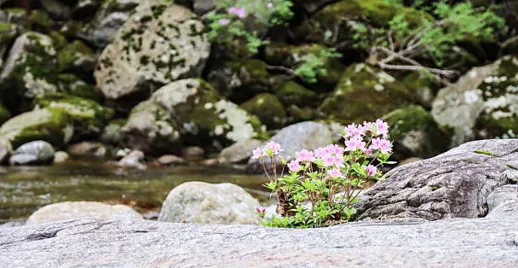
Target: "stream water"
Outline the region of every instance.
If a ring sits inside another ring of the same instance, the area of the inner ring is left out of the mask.
[[[264,176],[247,174],[232,169],[217,167],[198,166],[162,167],[150,167],[145,170],[137,170],[125,169],[103,165],[102,162],[70,162],[42,167],[18,167],[0,168],[0,224],[8,222],[22,222],[32,213],[42,206],[53,203],[67,201],[98,201],[113,204],[123,204],[130,205],[143,214],[150,212],[158,212],[162,203],[171,189],[184,182],[191,181],[202,181],[214,183],[230,182],[241,186],[259,200],[266,200],[267,195],[262,185],[268,180]]]

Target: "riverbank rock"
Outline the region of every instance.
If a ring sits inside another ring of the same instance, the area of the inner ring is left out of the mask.
[[[124,156],[120,161],[119,159],[118,165],[122,167],[129,168],[146,169],[146,167],[143,163],[144,159],[145,156],[143,152],[138,150],[133,150],[135,151],[131,151],[128,155]]]
[[[347,68],[333,92],[323,101],[318,110],[325,118],[345,124],[356,123],[375,120],[394,110],[405,106],[413,102],[413,98],[412,93],[400,82],[390,75],[376,68],[370,66],[364,63],[354,64]]]
[[[25,111],[30,104],[32,98],[59,91],[55,83],[57,75],[56,60],[56,52],[51,38],[45,35],[34,32],[27,32],[17,38],[10,50],[0,77],[1,92],[4,102],[11,111],[21,112]]]
[[[323,123],[311,122],[301,122],[282,129],[269,140],[280,144],[283,151],[279,155],[285,158],[294,158],[295,153],[303,149],[312,150],[334,143],[335,139],[332,132],[330,130],[329,126]],[[255,159],[251,159],[248,163],[248,171],[256,173],[260,173],[264,172],[261,160]],[[269,168],[271,163],[269,157],[264,160],[267,167]],[[280,166],[281,162],[279,158],[277,162]]]
[[[201,265],[216,267],[247,267],[252,266],[283,267],[384,267],[391,265],[402,267],[470,267],[474,268],[493,267],[513,268],[518,264],[516,219],[508,218],[487,219],[452,219],[430,222],[409,219],[391,222],[372,222],[345,224],[329,228],[301,229],[286,229],[244,225],[212,225],[168,223],[140,220],[111,220],[87,219],[56,222],[42,225],[0,229],[0,262],[4,268],[33,267],[85,266],[94,267],[104,266],[129,267],[133,266],[160,267],[174,266],[197,267]],[[291,245],[280,250],[278,245]]]
[[[0,137],[0,165],[6,163],[10,155],[12,152],[12,147],[10,141],[5,138],[1,136]]]
[[[497,188],[507,183],[506,171],[512,169],[513,164],[518,156],[518,139],[508,139],[506,140],[486,140],[469,142],[435,157],[401,166],[390,171],[386,179],[377,183],[365,191],[359,202],[359,219],[386,217],[414,217],[435,220],[446,218],[459,217],[477,218],[485,216],[488,212],[488,196]]]
[[[167,197],[163,205],[158,219],[159,221],[188,223],[206,223],[229,224],[254,224],[258,222],[259,218],[255,213],[255,209],[260,206],[259,202],[239,186],[230,183],[212,184],[201,182],[188,182],[180,185],[173,189]]]
[[[10,158],[9,161],[11,165],[32,165],[51,164],[54,159],[54,149],[50,143],[43,141],[33,141],[28,143],[24,144],[16,149],[13,154]]]
[[[67,147],[67,152],[71,155],[75,157],[95,157],[99,158],[101,157],[105,157],[107,153],[107,149],[105,145],[99,142],[94,142],[84,141],[79,143],[73,144]]]
[[[234,142],[257,137],[263,134],[264,128],[260,122],[256,117],[252,116],[235,104],[229,101],[225,98],[207,82],[201,79],[185,79],[173,82],[159,89],[151,96],[150,100],[164,109],[172,116],[181,128],[181,137],[185,144],[198,146],[209,145],[220,147],[226,146]]]
[[[413,157],[427,158],[432,157],[447,150],[450,144],[449,137],[446,132],[441,129],[434,120],[431,114],[425,110],[420,106],[414,105],[398,109],[387,114],[382,118],[389,124],[390,134],[390,140],[392,140],[394,145],[394,152],[393,159],[402,160],[406,158]]]
[[[133,108],[126,123],[120,129],[120,138],[119,143],[124,146],[136,150],[140,150],[144,152],[157,154],[164,153],[168,153],[178,148],[181,140],[179,128],[176,123],[166,110],[160,106],[150,101],[145,101]]]
[[[249,113],[258,117],[260,121],[268,127],[268,129],[276,129],[283,126],[287,122],[286,113],[285,109],[283,105],[280,101],[275,95],[268,93],[263,93],[257,95],[251,99],[245,102],[240,105],[241,108]]]
[[[57,203],[45,206],[39,209],[28,218],[26,225],[34,225],[51,222],[84,218],[92,218],[92,217],[105,220],[119,220],[128,219],[137,220],[142,219],[142,216],[130,207],[123,205],[109,205],[97,202],[91,202],[81,201],[79,202],[67,202]]]
[[[238,163],[249,160],[252,155],[252,151],[256,148],[262,145],[261,141],[253,139],[247,140],[239,141],[224,149],[220,153],[218,158],[218,162],[223,164],[227,164]]]
[[[0,127],[0,135],[8,139],[15,148],[27,142],[38,140],[46,141],[57,147],[61,146],[69,142],[73,134],[73,126],[72,121],[67,112],[62,109],[52,108],[44,108],[35,110],[18,115],[10,119]]]
[[[113,42],[104,49],[99,59],[97,68],[94,74],[99,88],[108,99],[115,100],[128,95],[148,94],[159,86],[180,79],[200,76],[210,52],[210,43],[204,29],[203,24],[197,16],[187,9],[177,5],[164,3],[157,1],[150,1],[141,4],[137,7],[135,13],[120,29]]]
[[[439,125],[451,128],[454,132],[451,145],[457,145],[473,139],[501,138],[514,138],[518,133],[518,78],[516,74],[518,70],[518,57],[506,56],[489,65],[474,68],[459,79],[457,83],[440,91],[432,105],[432,114]]]
[[[67,162],[70,158],[70,157],[67,152],[61,151],[56,151],[54,155],[54,163],[62,163]]]

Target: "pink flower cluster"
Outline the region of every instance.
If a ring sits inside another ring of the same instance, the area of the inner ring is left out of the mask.
[[[235,15],[240,18],[245,18],[246,16],[246,9],[244,8],[234,7],[230,7],[228,10],[228,14],[232,14]],[[219,20],[219,24],[223,26],[225,26],[229,24],[230,22],[231,21],[227,18],[222,18]]]
[[[379,151],[383,153],[387,153],[392,151],[392,145],[390,141],[386,139],[388,136],[388,124],[380,119],[379,119],[374,122],[364,122],[362,125],[358,124],[351,124],[345,127],[344,136],[345,141],[346,151],[353,151],[360,150],[368,154],[372,153],[374,151]],[[370,146],[368,148],[365,140],[366,135],[372,138]]]
[[[275,142],[271,141],[267,143],[266,144],[263,148],[259,147],[253,150],[252,154],[252,158],[255,159],[261,159],[266,156],[268,156],[272,157],[279,154],[282,150],[280,144],[279,144]]]

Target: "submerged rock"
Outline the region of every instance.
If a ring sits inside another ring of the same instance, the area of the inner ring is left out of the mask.
[[[33,141],[28,143],[24,144],[16,149],[13,154],[10,158],[9,161],[11,165],[30,165],[51,164],[54,159],[54,149],[50,143],[43,141]]]
[[[73,135],[74,128],[70,117],[67,112],[62,109],[54,108],[44,108],[35,110],[18,115],[10,119],[0,127],[0,135],[8,139],[12,144],[16,148],[24,143],[36,140],[41,140],[46,141],[58,147],[68,143]]]
[[[266,228],[258,226],[232,225],[182,224],[137,220],[111,220],[87,219],[56,222],[42,225],[11,228],[0,228],[0,262],[4,268],[33,267],[57,267],[100,266],[131,267],[136,265],[148,267],[173,266],[198,267],[202,265],[214,267],[247,267],[251,266],[278,267],[384,267],[392,265],[402,267],[515,267],[518,262],[516,251],[516,218],[494,218],[490,219],[453,219],[429,222],[410,219],[397,221],[353,223],[328,228],[300,229]],[[290,245],[280,250],[279,245]]]
[[[474,68],[458,80],[456,84],[441,90],[433,103],[432,114],[437,122],[442,126],[451,128],[454,132],[451,145],[457,145],[473,139],[498,138],[514,138],[518,133],[518,75],[518,57],[506,56],[489,65]]]
[[[385,180],[379,182],[365,191],[360,198],[358,215],[360,219],[384,217],[416,217],[431,220],[458,217],[476,218],[485,216],[488,211],[487,198],[495,189],[507,183],[507,177],[505,173],[518,155],[518,139],[510,139],[506,140],[488,140],[469,142],[435,157],[401,166],[390,171]]]
[[[210,43],[199,18],[186,8],[177,5],[162,3],[158,1],[150,1],[139,5],[135,13],[122,27],[112,43],[104,49],[99,59],[97,68],[94,74],[99,88],[108,99],[115,100],[125,96],[137,94],[148,94],[159,86],[180,79],[200,76],[210,51]]]
[[[206,223],[229,224],[253,224],[258,222],[259,218],[255,213],[255,209],[260,205],[258,201],[240,187],[231,183],[212,184],[201,182],[188,182],[180,185],[173,189],[167,197],[163,205],[158,219],[159,221],[188,223]]]
[[[67,202],[57,203],[45,206],[39,209],[28,218],[26,225],[34,225],[51,222],[94,217],[99,219],[108,220],[137,220],[142,219],[142,216],[130,207],[123,205],[109,205],[97,202],[90,202],[83,201],[79,202]]]

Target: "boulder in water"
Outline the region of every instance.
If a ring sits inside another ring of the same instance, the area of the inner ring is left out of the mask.
[[[206,223],[229,224],[256,224],[259,219],[254,210],[259,206],[259,202],[242,188],[236,185],[228,183],[216,184],[212,184],[201,182],[187,182],[178,186],[171,191],[164,202],[160,212],[159,221],[187,223]]]
[[[28,143],[24,144],[15,150],[9,161],[11,165],[30,165],[51,164],[54,159],[54,149],[51,144],[45,141],[33,141]]]

